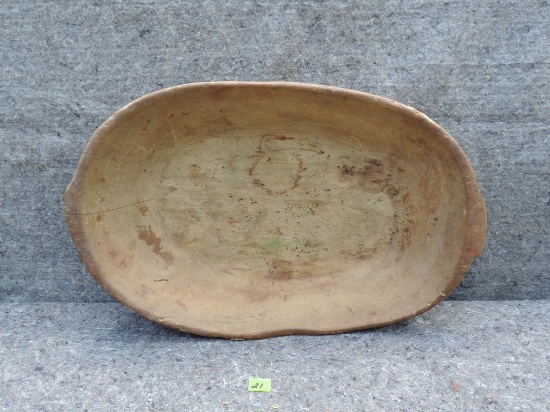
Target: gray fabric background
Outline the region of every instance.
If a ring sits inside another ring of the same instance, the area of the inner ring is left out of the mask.
[[[0,411],[10,411],[300,411],[550,411],[550,268],[550,5],[548,1],[374,1],[252,1],[248,0],[204,1],[0,0]],[[470,158],[488,207],[489,225],[486,248],[452,298],[423,315],[391,327],[333,336],[293,336],[242,342],[203,338],[168,330],[139,317],[113,301],[93,282],[78,258],[63,219],[62,194],[93,131],[116,110],[145,93],[181,83],[213,80],[289,80],[345,87],[389,97],[423,111],[452,134]],[[272,394],[251,394],[245,389],[248,376],[273,378]]]
[[[185,335],[141,319],[118,305],[106,303],[61,305],[52,303],[0,305],[2,320],[11,333],[9,339],[0,331],[0,347],[10,356],[0,357],[0,411],[145,411],[210,412],[214,411],[281,412],[364,412],[433,412],[526,411],[547,412],[550,408],[550,359],[548,355],[548,337],[550,333],[550,301],[480,302],[465,301],[444,302],[424,315],[383,329],[330,336],[293,336],[251,341],[230,341]],[[247,379],[252,376],[272,379],[272,393],[247,393]]]
[[[110,300],[85,272],[68,235],[62,215],[62,193],[71,178],[82,151],[93,131],[117,109],[147,92],[187,82],[221,80],[288,80],[340,86],[381,95],[418,108],[448,130],[465,150],[475,170],[488,207],[489,227],[486,248],[452,298],[459,299],[549,299],[550,201],[550,6],[547,1],[508,2],[404,1],[247,1],[138,1],[3,1],[0,6],[0,209],[0,300],[12,302],[40,301],[103,302]]]

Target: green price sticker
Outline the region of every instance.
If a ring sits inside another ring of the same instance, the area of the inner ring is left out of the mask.
[[[249,378],[248,385],[248,391],[251,392],[271,392],[271,379],[259,378]]]

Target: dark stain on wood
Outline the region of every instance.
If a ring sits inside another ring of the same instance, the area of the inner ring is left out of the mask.
[[[157,237],[154,231],[153,231],[149,225],[149,228],[141,227],[138,234],[138,238],[144,241],[147,245],[152,247],[153,252],[164,260],[168,266],[172,264],[174,260],[174,256],[172,253],[168,252],[162,250],[161,242],[161,238]]]
[[[272,193],[272,191],[268,188],[265,185],[262,181],[256,178],[257,179],[254,179],[252,183],[253,185],[262,189],[268,194],[271,195]]]
[[[365,164],[361,167],[353,165],[344,164],[343,166],[338,166],[340,169],[340,173],[344,176],[358,176],[369,177],[374,174],[379,173],[383,171],[383,165],[381,161],[377,159],[370,159],[365,159]]]
[[[303,163],[302,159],[299,159],[298,167],[298,171],[296,175],[295,179],[293,183],[292,189],[295,189],[299,187],[299,182],[302,178],[302,172],[306,171],[307,169],[308,168],[304,166]],[[283,192],[281,193],[286,193],[286,190]]]
[[[392,184],[388,184],[385,189],[385,193],[393,197],[397,196],[399,194],[399,190],[393,185]]]
[[[227,220],[227,224],[228,223],[233,226],[238,226],[240,223],[241,222],[232,217],[231,217]]]
[[[284,281],[292,279],[294,276],[294,271],[292,267],[292,262],[286,260],[280,259],[273,259],[272,265],[273,269],[270,272],[275,280],[279,280]]]

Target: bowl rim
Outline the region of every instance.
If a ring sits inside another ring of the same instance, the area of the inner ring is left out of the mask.
[[[332,334],[380,327],[396,323],[419,315],[434,307],[449,295],[461,282],[475,258],[481,254],[485,245],[487,228],[487,212],[485,202],[481,194],[474,171],[465,153],[453,137],[440,126],[423,113],[414,108],[390,99],[369,93],[345,88],[309,83],[281,81],[210,81],[181,84],[148,93],[132,101],[116,111],[95,130],[86,145],[73,176],[64,192],[63,199],[65,220],[78,253],[87,270],[97,283],[112,297],[133,311],[153,321],[181,331],[204,336],[238,339],[251,339],[298,334]],[[435,300],[413,313],[401,318],[379,323],[338,329],[324,330],[303,328],[299,329],[281,329],[258,333],[246,333],[222,334],[198,327],[188,327],[177,322],[160,320],[152,313],[132,303],[118,290],[110,285],[107,274],[102,274],[101,263],[97,262],[83,237],[86,231],[81,216],[88,214],[80,212],[80,195],[82,187],[82,180],[96,147],[108,134],[113,124],[123,121],[126,116],[155,101],[169,95],[195,89],[215,88],[226,87],[281,89],[315,92],[338,95],[388,107],[414,119],[423,127],[431,129],[435,136],[450,152],[458,167],[466,193],[466,208],[464,212],[467,217],[464,243],[458,263],[446,287]]]

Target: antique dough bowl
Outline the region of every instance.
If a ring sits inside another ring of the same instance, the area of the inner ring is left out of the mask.
[[[79,253],[89,272],[109,294],[136,312],[166,326],[197,334],[235,338],[255,338],[289,334],[324,334],[383,326],[420,314],[437,304],[458,285],[474,258],[482,252],[486,230],[486,210],[472,168],[460,147],[442,128],[416,110],[384,98],[350,90],[299,83],[214,82],[183,85],[148,94],[121,109],[97,129],[85,149],[73,179],[65,191],[65,218]]]

